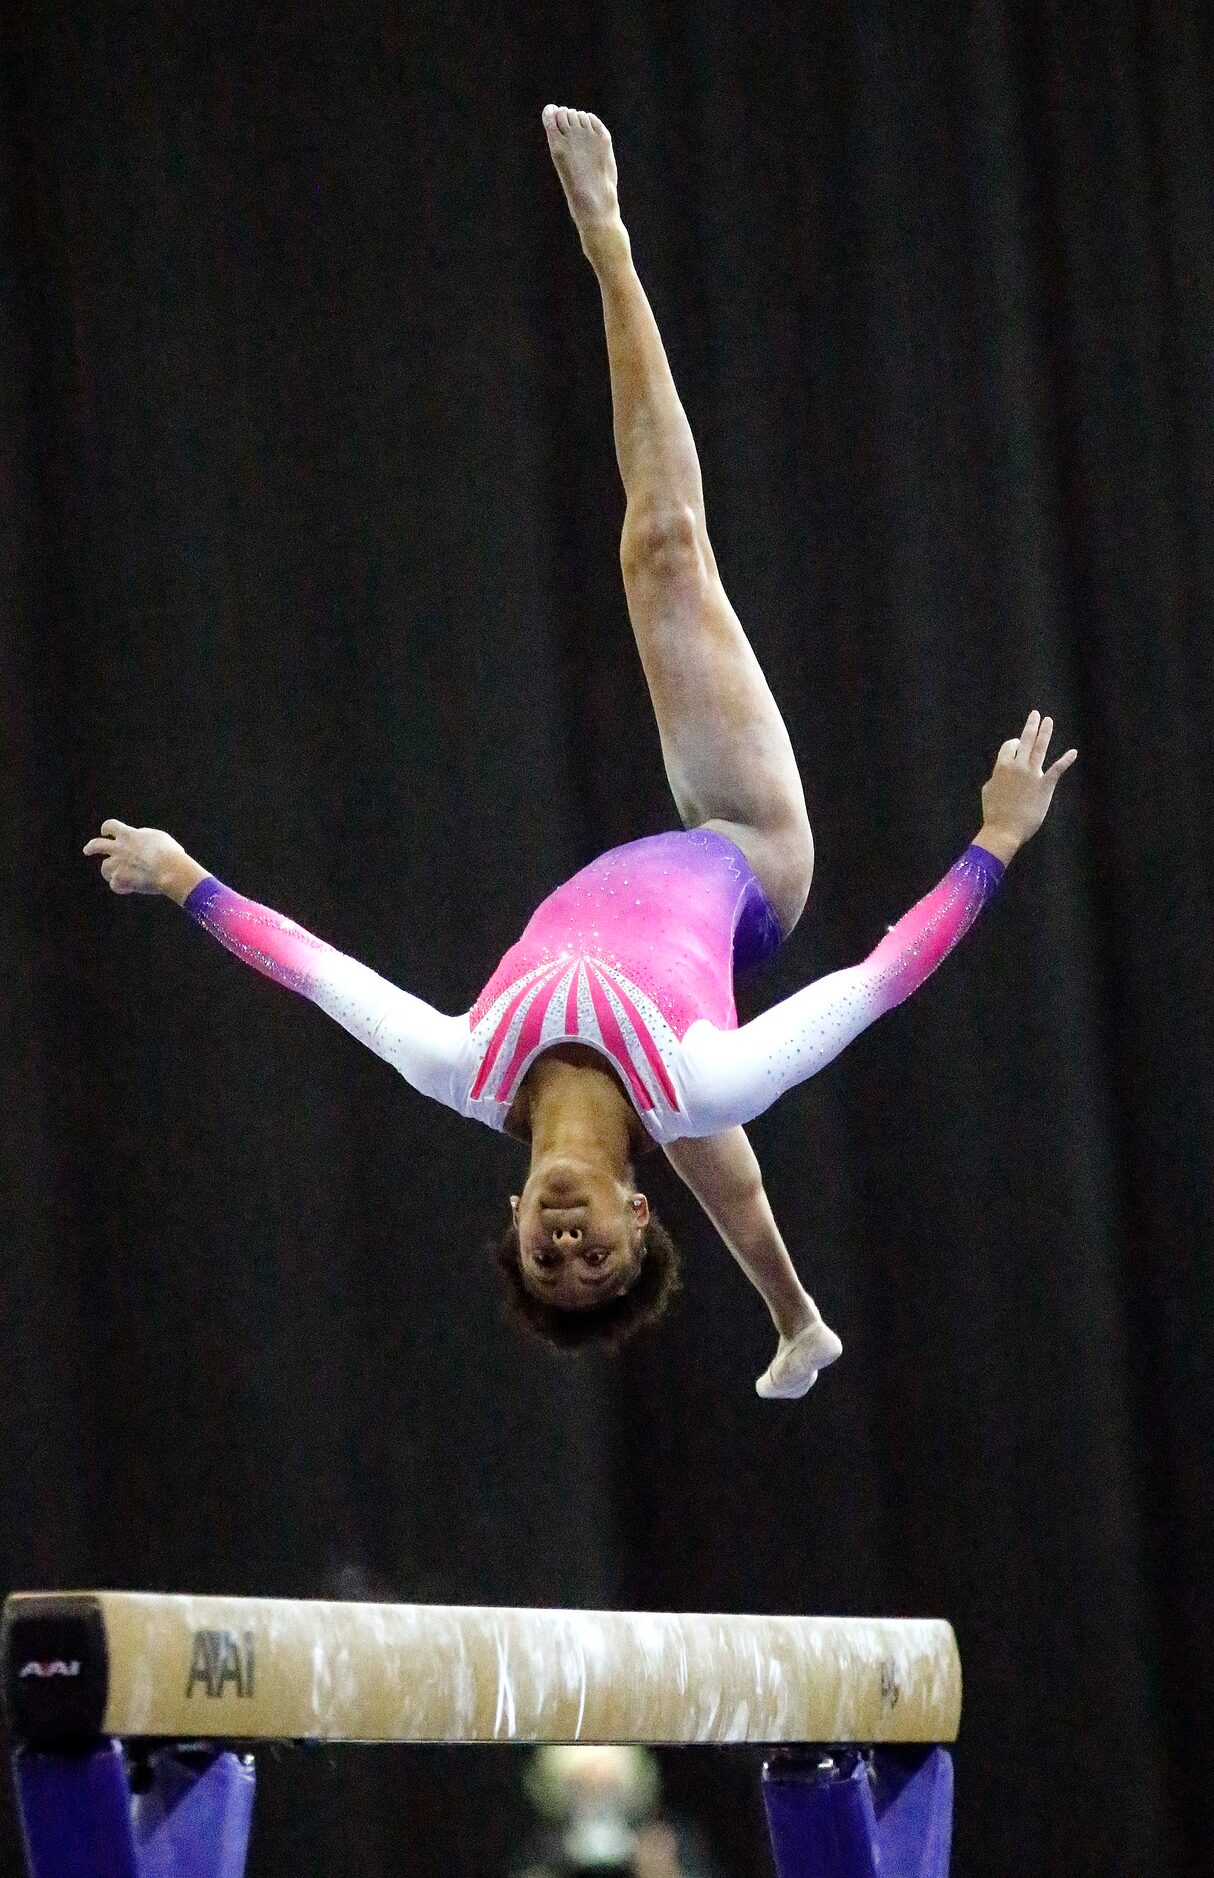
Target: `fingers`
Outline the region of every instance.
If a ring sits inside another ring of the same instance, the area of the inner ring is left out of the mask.
[[[102,823],[99,836],[91,838],[84,848],[83,853],[87,855],[112,852],[117,839],[121,834],[133,832],[130,826],[114,818],[110,818]]]
[[[1007,740],[1000,748],[999,760],[1003,762],[1014,761],[1023,763],[1037,773],[1057,778],[1077,759],[1077,750],[1069,751],[1045,772],[1044,765],[1054,730],[1054,719],[1034,709],[1029,714],[1019,738]]]
[[[1044,779],[1053,785],[1077,759],[1078,753],[1076,749],[1072,748],[1056,760],[1054,764],[1044,772]]]
[[[120,836],[133,832],[128,825],[114,818],[110,818],[102,823],[101,834],[90,839],[85,845],[83,851],[84,855],[92,857],[102,856],[100,871],[102,879],[116,894],[132,891],[125,877],[119,874],[120,862],[117,852]]]
[[[1041,773],[1054,727],[1053,720],[1049,715],[1041,717],[1033,742],[1029,757],[1030,767]]]
[[[83,853],[88,856],[113,853],[118,836],[134,832],[131,826],[115,818],[109,818],[101,824],[100,835],[90,839],[83,849]]]
[[[1040,713],[1034,709],[1029,714],[1023,730],[1020,735],[1016,754],[1018,760],[1027,760],[1031,751],[1040,723]]]

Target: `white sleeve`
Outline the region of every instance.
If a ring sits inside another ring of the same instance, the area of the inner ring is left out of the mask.
[[[330,948],[309,998],[350,1033],[399,1072],[414,1089],[450,1107],[462,1109],[463,1095],[458,1071],[469,1041],[468,1016],[446,1015],[347,956]]]
[[[445,1015],[272,910],[247,899],[208,876],[185,901],[185,911],[224,946],[266,976],[307,998],[393,1067],[418,1091],[458,1110],[463,1106],[464,1061],[469,1047],[468,1017]]]
[[[972,845],[940,883],[889,931],[866,960],[812,983],[736,1030],[722,1031],[701,1019],[691,1025],[684,1038],[683,1087],[692,1132],[701,1136],[754,1118],[791,1087],[809,1078],[833,1059],[873,1021],[912,994],[938,966],[972,924],[1004,874],[1003,864],[983,849]]]

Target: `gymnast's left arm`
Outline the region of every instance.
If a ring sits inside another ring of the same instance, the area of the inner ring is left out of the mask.
[[[687,1109],[696,1134],[708,1134],[759,1115],[786,1090],[816,1073],[869,1025],[912,994],[961,940],[993,893],[1018,849],[1041,827],[1058,781],[1078,754],[1072,749],[1047,769],[1043,768],[1053,724],[1033,711],[1019,738],[1006,741],[982,794],[984,818],[979,834],[938,885],[897,922],[863,962],[814,982],[735,1031],[721,1031],[702,1021],[692,1025],[684,1038]]]
[[[135,828],[110,818],[83,851],[101,858],[101,874],[115,893],[160,893],[182,907],[198,925],[238,957],[278,983],[307,997],[370,1049],[390,1063],[416,1090],[458,1109],[461,1061],[469,1038],[467,1018],[444,1015],[278,913],[227,888],[190,857],[176,840],[159,829]]]
[[[664,1145],[668,1161],[701,1206],[748,1279],[761,1296],[779,1333],[788,1337],[796,1336],[817,1315],[816,1306],[800,1281],[774,1217],[758,1160],[743,1128],[739,1125],[710,1137],[685,1137]]]
[[[742,1126],[735,1126],[708,1138],[686,1137],[665,1144],[666,1157],[701,1205],[748,1279],[763,1299],[780,1338],[775,1358],[755,1387],[762,1397],[797,1397],[806,1394],[820,1371],[842,1354],[842,1342],[821,1317],[816,1304],[799,1279],[771,1210],[758,1161]]]

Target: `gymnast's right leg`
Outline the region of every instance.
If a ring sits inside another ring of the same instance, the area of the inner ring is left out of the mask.
[[[620,555],[630,615],[658,723],[667,775],[684,824],[715,828],[735,841],[747,856],[787,936],[803,909],[812,876],[813,846],[802,786],[785,725],[720,579],[707,533],[700,468],[692,434],[677,393],[653,314],[632,262],[629,237],[619,214],[612,140],[599,120],[588,113],[547,106],[543,116],[550,149],[584,247],[601,289],[610,370],[616,450],[627,501]]]

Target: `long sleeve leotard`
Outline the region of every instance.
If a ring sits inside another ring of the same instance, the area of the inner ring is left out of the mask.
[[[756,1117],[789,1088],[815,1074],[873,1021],[915,991],[967,931],[1004,874],[1000,861],[979,846],[970,846],[936,887],[897,922],[862,963],[820,978],[739,1028],[733,994],[733,971],[769,955],[780,942],[779,926],[745,857],[731,841],[713,831],[694,830],[646,838],[603,855],[544,900],[468,1013],[447,1017],[273,911],[207,877],[190,895],[185,908],[202,927],[258,970],[311,999],[427,1096],[500,1129],[530,1065],[544,1049],[575,1040],[607,1056],[650,1135],[658,1142],[708,1135]]]

